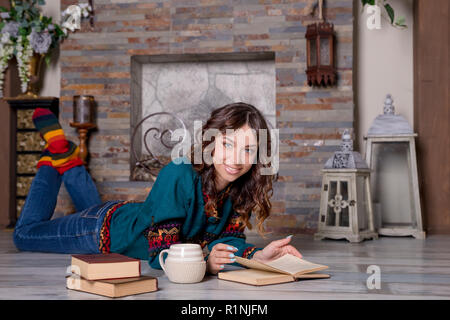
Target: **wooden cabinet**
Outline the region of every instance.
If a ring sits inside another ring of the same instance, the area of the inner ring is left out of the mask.
[[[44,148],[45,144],[39,133],[34,126],[32,119],[33,112],[37,108],[49,108],[58,118],[59,110],[59,98],[55,97],[39,97],[34,99],[14,98],[5,98],[10,107],[10,128],[11,132],[10,151],[11,158],[10,165],[10,184],[9,223],[7,228],[14,228],[23,206],[32,181],[36,173],[36,165]]]
[[[414,130],[418,133],[417,146],[417,156],[422,205],[424,214],[426,231],[430,234],[450,234],[450,114],[449,95],[450,89],[449,75],[450,65],[449,61],[450,37],[449,15],[450,1],[446,0],[435,0],[431,1],[417,0],[415,4],[414,39]]]

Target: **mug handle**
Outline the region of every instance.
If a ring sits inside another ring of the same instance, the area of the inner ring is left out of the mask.
[[[163,256],[164,253],[168,253],[169,251],[169,249],[165,249],[161,251],[159,255],[159,262],[161,266],[164,271],[165,272],[166,272],[165,265],[164,261]]]

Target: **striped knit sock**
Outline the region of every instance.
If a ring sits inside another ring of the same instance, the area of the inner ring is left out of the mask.
[[[50,110],[42,108],[36,108],[32,118],[35,126],[39,131],[41,136],[46,142],[45,148],[41,155],[39,162],[38,160],[37,168],[43,165],[53,166],[61,175],[70,168],[83,164],[79,156],[79,147],[71,141],[66,139],[63,130],[54,114]]]

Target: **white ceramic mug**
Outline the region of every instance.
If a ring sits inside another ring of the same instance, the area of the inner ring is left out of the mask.
[[[206,262],[204,259],[202,249],[199,244],[172,244],[169,249],[162,250],[159,255],[159,261],[162,268],[168,277],[170,281],[178,283],[193,283],[200,282],[204,277],[206,270]],[[164,262],[163,254],[167,252],[167,257]]]

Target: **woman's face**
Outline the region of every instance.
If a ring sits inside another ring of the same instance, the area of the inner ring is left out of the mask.
[[[247,124],[237,130],[233,130],[231,134],[218,135],[215,140],[215,146],[213,154],[213,160],[216,173],[222,181],[230,182],[234,181],[251,169],[252,165],[255,161],[258,149],[258,144],[255,129],[250,128]]]

